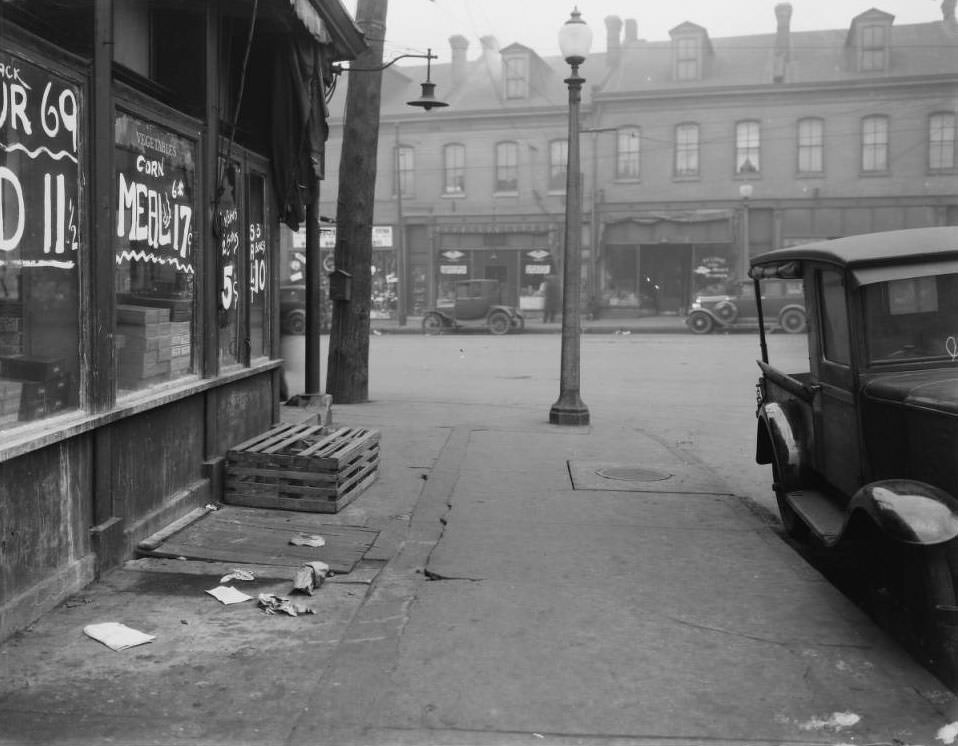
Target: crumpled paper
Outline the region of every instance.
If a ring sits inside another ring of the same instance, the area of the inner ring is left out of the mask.
[[[312,595],[313,590],[321,586],[325,579],[329,574],[329,565],[320,561],[315,561],[304,564],[297,572],[293,581],[293,592],[300,592],[308,595]]]
[[[305,614],[315,614],[314,610],[303,604],[296,603],[287,598],[272,594],[260,594],[258,597],[258,604],[265,612],[268,615],[284,613],[294,617]]]
[[[234,568],[226,575],[221,578],[219,582],[223,584],[232,580],[252,581],[255,579],[254,575],[251,571]]]
[[[300,534],[290,539],[288,544],[299,546],[320,547],[325,546],[325,539],[319,535],[312,535]]]

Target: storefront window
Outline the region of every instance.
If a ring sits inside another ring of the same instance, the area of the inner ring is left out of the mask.
[[[265,179],[261,174],[249,174],[247,181],[247,189],[249,210],[248,214],[250,319],[250,358],[268,355],[266,315],[269,281],[268,261],[269,257],[267,228],[265,218]]]
[[[0,233],[0,429],[44,417],[78,406],[79,362],[78,244],[80,235],[79,172],[81,132],[86,114],[80,110],[80,89],[55,74],[8,53],[0,52],[0,68],[16,72],[0,83]]]
[[[120,392],[138,390],[190,374],[192,364],[192,328],[195,278],[193,243],[195,215],[196,144],[159,125],[120,112],[115,123],[116,209],[114,239],[117,304],[116,317],[116,363],[117,385]]]

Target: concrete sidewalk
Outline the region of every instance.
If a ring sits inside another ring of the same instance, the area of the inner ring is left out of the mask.
[[[0,647],[0,743],[241,744],[469,744],[603,744],[940,744],[939,730],[958,720],[956,698],[812,569],[695,458],[619,421],[585,428],[551,426],[510,408],[385,402],[333,407],[335,422],[382,429],[381,478],[329,522],[378,528],[381,535],[357,570],[326,583],[308,602],[317,614],[300,617],[267,616],[249,603],[223,607],[205,593],[228,567],[192,562],[137,560],[112,573]],[[157,636],[153,643],[116,653],[82,635],[84,624],[115,620]],[[256,567],[258,581],[238,586],[247,593],[288,592],[290,580]],[[309,416],[309,410],[283,408],[293,421]]]

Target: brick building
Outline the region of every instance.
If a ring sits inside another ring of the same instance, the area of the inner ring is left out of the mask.
[[[958,112],[958,33],[953,0],[945,0],[939,21],[902,25],[877,8],[863,11],[841,29],[805,32],[791,31],[792,6],[780,3],[769,16],[767,34],[712,39],[707,28],[688,21],[672,29],[664,42],[640,39],[635,21],[605,18],[605,51],[590,54],[580,72],[586,79],[581,110],[583,202],[583,303],[604,316],[682,312],[698,289],[741,274],[745,254],[810,240],[879,230],[958,223],[956,119]],[[375,223],[393,227],[393,244],[378,249],[374,265],[399,279],[400,307],[412,314],[449,292],[452,280],[469,277],[501,278],[511,301],[532,309],[541,277],[561,262],[568,119],[565,61],[543,56],[517,42],[501,48],[493,37],[482,38],[478,58],[469,60],[467,39],[453,35],[448,60],[431,66],[437,93],[450,107],[424,113],[405,104],[418,96],[425,68],[393,66],[384,71]],[[333,215],[342,127],[333,100],[324,213]],[[600,38],[597,19],[587,19]]]

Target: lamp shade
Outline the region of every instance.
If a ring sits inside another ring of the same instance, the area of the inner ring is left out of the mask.
[[[566,62],[572,65],[582,64],[590,51],[593,35],[589,26],[582,19],[577,7],[572,11],[570,19],[560,28],[558,38],[560,51]]]

